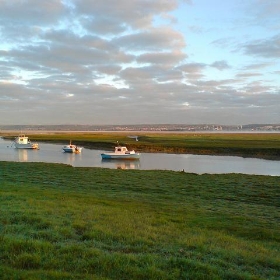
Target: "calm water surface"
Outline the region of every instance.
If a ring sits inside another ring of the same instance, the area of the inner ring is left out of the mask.
[[[92,167],[113,168],[133,169],[150,170],[155,169],[181,171],[189,172],[201,174],[206,173],[216,174],[229,173],[236,173],[264,175],[280,176],[280,161],[272,161],[259,159],[228,156],[212,156],[185,154],[144,153],[142,153],[140,161],[102,161],[100,154],[105,151],[98,150],[83,149],[81,154],[69,154],[62,151],[62,145],[42,143],[39,142],[40,150],[19,150],[12,147],[12,142],[4,140],[0,138],[0,161],[33,162],[61,163],[71,165],[75,167]]]

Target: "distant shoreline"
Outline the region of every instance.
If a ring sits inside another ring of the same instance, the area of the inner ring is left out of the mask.
[[[250,130],[222,131],[174,131],[170,130],[166,131],[162,130],[156,131],[158,130],[152,131],[154,130],[126,130],[128,131],[120,130],[99,130],[93,131],[71,130],[0,130],[0,135],[14,134],[18,135],[20,133],[27,134],[25,135],[42,134],[71,134],[75,133],[80,134],[78,133],[89,134],[102,133],[106,134],[115,133],[121,134],[119,133],[130,135],[130,134],[134,135],[135,133],[140,134],[280,134],[280,131],[268,131]]]
[[[222,124],[188,124],[184,123],[166,124],[147,124],[112,124],[102,125],[80,124],[69,124],[47,125],[0,125],[0,132],[12,132],[35,133],[43,134],[44,133],[121,133],[119,132],[128,133],[159,133],[163,134],[172,133],[176,134],[203,133],[256,133],[260,132],[269,133],[280,133],[280,123],[264,124],[265,123],[260,124],[256,123],[250,124],[230,125]]]

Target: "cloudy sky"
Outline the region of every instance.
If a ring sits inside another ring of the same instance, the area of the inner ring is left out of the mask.
[[[154,124],[159,123],[216,124],[280,123],[280,0],[274,0],[39,0],[0,0],[0,124]]]

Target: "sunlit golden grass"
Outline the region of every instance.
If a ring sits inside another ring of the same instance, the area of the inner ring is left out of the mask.
[[[280,197],[279,193],[280,177],[243,175],[239,174],[215,175],[200,175],[169,171],[116,170],[96,168],[74,168],[70,166],[55,164],[0,162],[1,181],[0,194],[0,279],[278,279],[280,275],[280,227]]]

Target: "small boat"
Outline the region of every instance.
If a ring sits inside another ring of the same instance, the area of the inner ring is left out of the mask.
[[[62,148],[64,152],[69,153],[81,153],[82,149],[82,147],[78,147],[78,146],[72,144],[70,140],[70,144],[68,145],[66,145]]]
[[[38,143],[32,143],[28,138],[28,137],[23,134],[20,134],[19,136],[15,138],[14,142],[15,148],[20,149],[39,149],[39,147]]]
[[[137,153],[133,150],[129,151],[126,146],[116,146],[114,152],[104,153],[101,154],[102,159],[120,159],[135,160],[140,158],[140,153]]]

